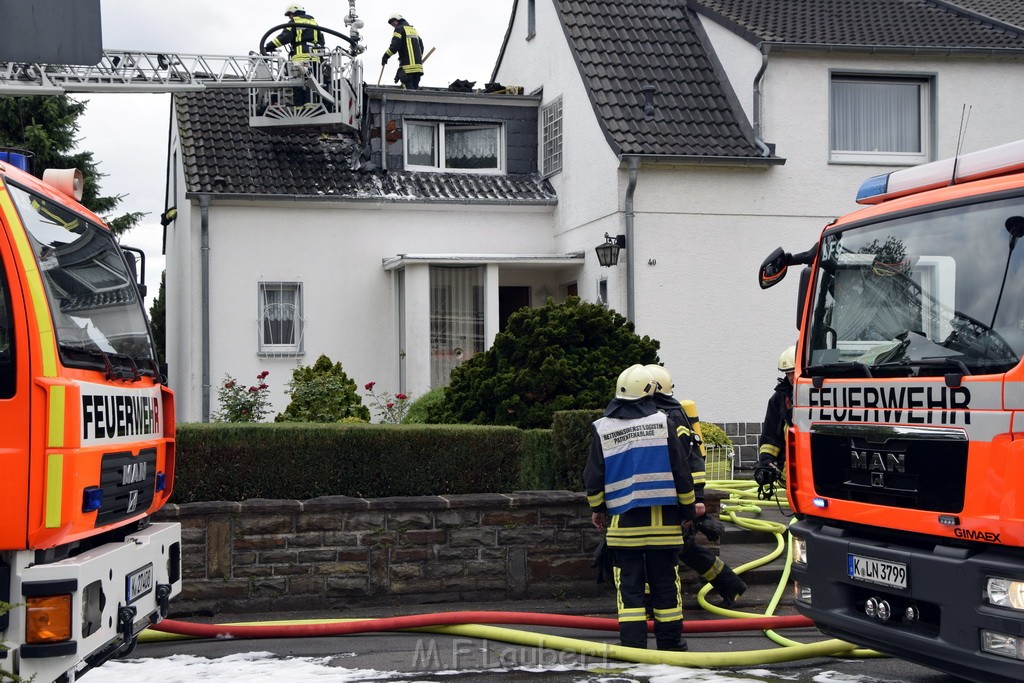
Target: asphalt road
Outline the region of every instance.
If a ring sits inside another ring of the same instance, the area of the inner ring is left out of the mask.
[[[309,638],[180,640],[139,644],[131,658],[159,658],[181,654],[213,659],[246,652],[271,652],[281,657],[306,657],[329,658],[331,666],[368,671],[365,680],[413,681],[417,683],[461,681],[562,681],[608,683],[729,680],[754,681],[845,682],[960,683],[964,680],[893,658],[819,658],[769,665],[755,663],[698,670],[652,665],[638,665],[557,650],[520,645],[493,639],[429,633],[395,632]],[[706,634],[688,634],[686,638],[691,652],[741,652],[778,647],[759,631]],[[516,629],[617,645],[616,632],[546,627],[509,627]],[[289,614],[222,617],[216,623],[334,617],[340,615]],[[824,639],[813,627],[780,631],[785,636],[798,642],[812,642]],[[492,606],[488,609],[511,609],[560,613],[555,605],[534,604],[527,607]],[[438,608],[408,609],[404,613],[489,608],[478,605],[447,605]],[[689,619],[710,616],[703,613]],[[345,677],[346,681],[364,679]]]

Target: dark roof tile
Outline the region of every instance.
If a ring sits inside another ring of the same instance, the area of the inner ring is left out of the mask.
[[[322,141],[316,133],[275,134],[252,129],[248,124],[248,95],[246,91],[230,89],[177,94],[174,98],[187,192],[252,196],[322,197],[327,196],[350,199],[451,200],[474,202],[529,203],[554,203],[556,196],[549,183],[536,175],[502,175],[391,172],[352,170],[361,150],[354,140]]]

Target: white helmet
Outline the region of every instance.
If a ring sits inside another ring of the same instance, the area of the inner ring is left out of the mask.
[[[394,21],[403,20],[403,16],[398,13],[394,13],[389,16],[388,21],[389,24]]]
[[[305,11],[304,6],[297,4],[290,4],[286,9],[284,14],[287,16],[297,13],[304,13]]]
[[[653,395],[656,383],[649,370],[639,364],[635,364],[620,373],[616,383],[616,398],[627,400],[638,400]]]
[[[782,352],[779,358],[778,365],[778,370],[782,372],[786,372],[794,370],[795,366],[795,346],[791,346]]]
[[[644,366],[651,374],[656,383],[656,392],[664,395],[671,396],[674,389],[674,385],[670,374],[663,366],[654,364]]]

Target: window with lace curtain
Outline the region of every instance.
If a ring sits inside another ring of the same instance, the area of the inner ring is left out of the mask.
[[[838,74],[832,73],[830,87],[830,161],[834,163],[887,164],[914,165],[931,160],[931,83],[928,77],[912,77]]]
[[[271,356],[296,356],[303,354],[302,284],[297,282],[259,282],[259,354]]]
[[[405,169],[410,170],[485,173],[502,173],[504,169],[504,149],[503,130],[501,124],[474,124],[443,122],[406,122],[404,134],[405,146]]]

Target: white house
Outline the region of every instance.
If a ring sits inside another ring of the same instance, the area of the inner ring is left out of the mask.
[[[492,81],[524,88],[519,95],[367,87],[364,133],[359,141],[255,132],[246,126],[244,97],[225,92],[179,95],[174,104],[169,177],[178,218],[166,228],[168,363],[182,421],[208,419],[225,373],[246,382],[269,369],[275,412],[288,404],[283,388],[297,362],[309,365],[324,352],[358,382],[417,395],[445,381],[451,366],[487,347],[511,309],[573,294],[610,304],[661,344],[661,356],[683,394],[696,399],[706,420],[757,424],[776,375],[774,362],[795,335],[796,277],[765,293],[755,284],[758,265],[775,246],[806,250],[830,218],[853,209],[853,195],[864,178],[902,166],[1024,138],[1024,34],[1012,3],[993,0],[875,0],[869,13],[860,0],[516,0]],[[626,239],[617,267],[600,267],[594,249],[607,235]]]

